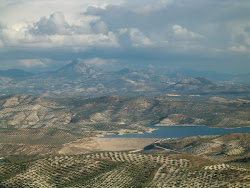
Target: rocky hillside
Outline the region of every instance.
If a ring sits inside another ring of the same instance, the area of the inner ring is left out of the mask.
[[[0,120],[1,128],[12,128],[16,127],[25,128],[32,128],[49,127],[58,126],[58,128],[61,126],[65,127],[69,124],[72,118],[72,114],[69,109],[65,106],[59,104],[52,101],[45,100],[45,99],[28,95],[14,95],[6,97],[0,97]]]
[[[166,98],[152,98],[132,97],[110,96],[95,98],[70,98],[48,99],[27,95],[12,95],[8,96],[0,97],[0,124],[1,128],[52,128],[75,129],[80,129],[96,131],[110,131],[133,130],[141,132],[145,132],[146,128],[140,125],[147,124],[161,124],[165,125],[182,124],[189,124],[204,125],[222,127],[241,127],[250,125],[250,103],[237,103],[221,105],[217,104],[203,104],[176,99]]]

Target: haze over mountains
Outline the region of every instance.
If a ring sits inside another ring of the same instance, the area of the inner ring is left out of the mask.
[[[199,94],[241,92],[250,92],[249,87],[222,83],[217,83],[204,78],[186,78],[179,74],[170,77],[165,75],[158,74],[150,70],[139,71],[130,69],[123,69],[119,71],[111,72],[94,68],[79,59],[76,59],[71,63],[55,71],[42,73],[38,74],[34,74],[16,69],[0,72],[0,94],[13,94],[18,93],[25,94],[29,94],[41,96],[86,96],[90,97],[97,96],[101,96],[113,94],[131,96],[164,96],[169,93],[180,94]]]

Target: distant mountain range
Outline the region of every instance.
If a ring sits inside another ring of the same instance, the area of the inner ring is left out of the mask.
[[[249,88],[235,84],[228,84],[215,82],[210,80],[206,78],[186,78],[166,88],[165,92],[179,93],[179,94],[183,93],[188,94],[221,94],[240,93],[249,92]]]
[[[249,85],[250,75],[250,74],[233,74],[223,73],[219,73],[212,71],[197,71],[185,69],[180,69],[173,72],[169,72],[159,71],[163,73],[161,74],[166,74],[170,76],[171,77],[175,77],[177,73],[178,74],[181,75],[184,77],[190,78],[195,77],[193,78],[200,77],[205,77],[212,80],[213,81],[227,82],[242,83],[248,83]]]
[[[150,70],[137,71],[130,69],[123,69],[119,71],[112,72],[96,69],[85,63],[81,60],[77,59],[71,63],[55,71],[47,72],[38,74],[34,74],[16,69],[4,71],[0,71],[0,94],[29,94],[41,96],[85,96],[89,97],[109,95],[111,94],[129,96],[164,96],[169,93],[186,94],[195,94],[233,92],[250,92],[250,88],[242,85],[223,84],[214,82],[204,78],[186,78],[179,74],[169,77],[165,75],[157,74]]]

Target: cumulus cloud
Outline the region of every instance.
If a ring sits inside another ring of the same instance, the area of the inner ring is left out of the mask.
[[[75,50],[84,50],[93,47],[118,47],[119,45],[115,33],[111,32],[106,32],[105,23],[98,22],[96,26],[97,33],[90,31],[83,26],[71,25],[65,20],[63,13],[57,12],[50,15],[49,18],[43,17],[32,25],[26,25],[24,24],[19,26],[13,25],[2,29],[0,34],[4,41],[3,41],[6,46],[25,47],[51,48],[58,47],[71,47]]]
[[[174,37],[178,40],[188,40],[197,39],[201,39],[206,38],[203,35],[190,31],[183,27],[179,25],[173,25],[172,28],[174,33]]]
[[[44,35],[63,34],[69,34],[69,25],[65,20],[63,13],[59,12],[58,12],[51,14],[49,18],[43,17],[38,21],[39,22],[34,23],[33,27],[30,29],[30,33],[36,35]]]
[[[132,45],[134,47],[145,47],[152,46],[154,44],[152,40],[147,37],[137,28],[120,28],[118,31],[119,35],[123,35],[128,34]]]
[[[210,0],[205,1],[185,0],[181,1],[167,0],[135,0],[131,1],[127,0],[108,0],[104,1],[98,0],[76,0],[61,2],[61,0],[38,0],[34,1],[28,0],[13,1],[5,0],[0,0],[0,61],[7,60],[11,63],[10,58],[23,59],[53,58],[58,59],[63,58],[78,57],[90,59],[98,57],[100,59],[95,59],[96,64],[104,59],[119,59],[119,62],[135,64],[155,59],[162,59],[156,62],[163,64],[167,62],[193,62],[195,58],[197,62],[201,59],[214,59],[210,62],[216,62],[216,58],[220,56],[220,62],[227,64],[229,55],[240,55],[249,51],[250,47],[250,38],[249,15],[250,2],[244,0],[234,1],[226,1]],[[247,55],[240,59],[248,57]]]
[[[65,16],[69,18],[68,21],[69,23],[73,23],[79,19],[79,15],[83,12],[90,6],[104,8],[109,5],[117,5],[121,4],[123,0],[107,0],[103,1],[99,0],[74,0],[66,1],[62,2],[61,0],[17,0],[1,0],[0,7],[0,22],[1,22],[7,25],[9,24],[13,24],[22,20],[26,21],[28,23],[33,23],[38,20],[42,17],[49,15],[54,12],[63,12]]]
[[[248,25],[249,24],[243,23],[235,23],[237,24],[233,24],[230,38],[229,42],[230,41],[229,45],[231,45],[226,49],[230,52],[238,53],[240,54],[245,53],[250,51],[250,29]]]
[[[136,47],[144,47],[153,45],[153,42],[140,31],[139,29],[135,28],[130,28],[129,34],[132,42],[132,45]]]

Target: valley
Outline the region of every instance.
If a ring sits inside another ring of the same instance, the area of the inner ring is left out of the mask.
[[[111,72],[95,69],[80,60],[76,60],[56,71],[34,74],[18,70],[0,71],[0,187],[122,187],[245,187],[249,187],[249,133],[214,134],[174,138],[174,134],[168,136],[146,138],[145,134],[150,134],[159,127],[174,126],[181,132],[200,126],[204,128],[225,128],[229,130],[236,128],[248,128],[250,124],[250,90],[247,84],[230,84],[214,82],[205,78],[185,78],[179,75],[175,77],[157,74],[149,70],[138,71],[130,69]],[[138,134],[142,138],[114,138],[117,136]]]
[[[193,126],[199,125],[224,128],[249,127],[250,107],[248,101],[226,102],[218,102],[214,103],[167,97],[129,97],[113,95],[95,98],[79,97],[70,97],[54,98],[40,97],[24,94],[0,96],[0,187],[7,187],[149,187],[183,187],[187,186],[200,187],[216,187],[220,186],[233,187],[249,187],[249,154],[250,148],[249,141],[249,133],[234,133],[222,135],[211,135],[188,137],[176,139],[142,138],[102,138],[103,135],[113,134],[138,133],[151,133],[155,128],[143,125],[148,124],[166,126],[172,125]]]
[[[184,0],[148,0],[144,1],[114,0],[76,0],[70,1],[50,0],[0,0],[0,188],[250,188],[250,10],[250,1]]]

